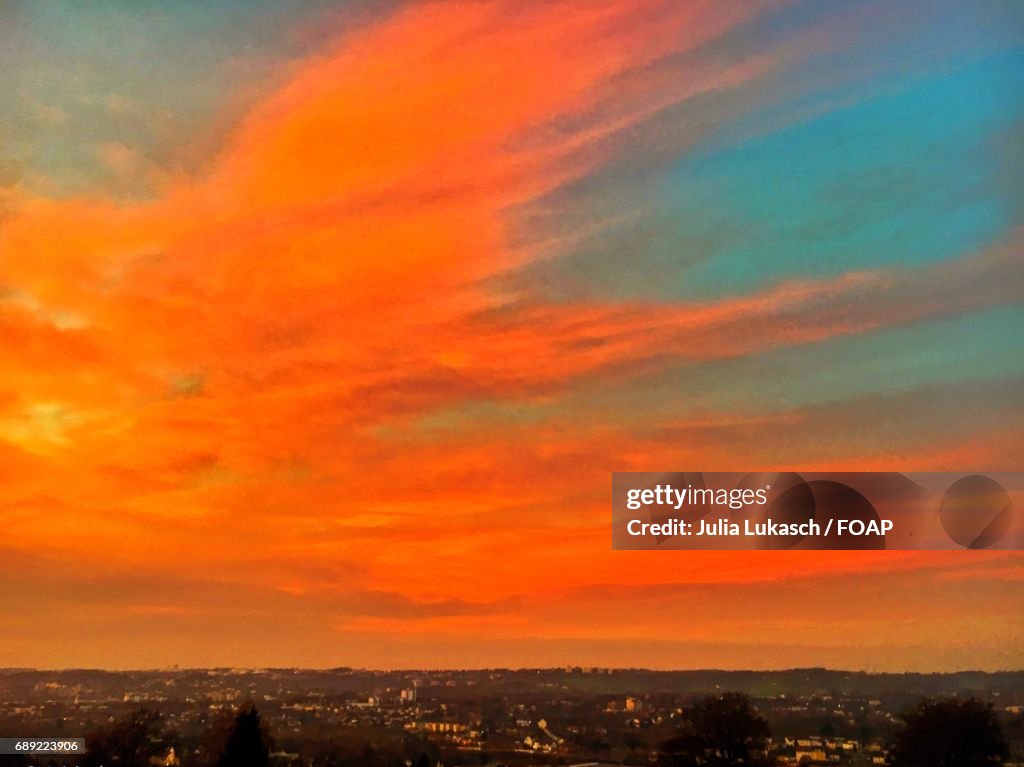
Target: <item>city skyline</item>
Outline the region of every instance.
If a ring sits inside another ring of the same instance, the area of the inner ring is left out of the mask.
[[[65,733],[85,736],[77,745],[101,765],[124,751],[122,733],[144,733],[130,743],[148,743],[145,763],[162,763],[164,767],[204,765],[216,760],[226,723],[239,716],[258,717],[273,762],[301,767],[310,763],[400,765],[426,752],[432,763],[528,765],[559,762],[570,764],[664,763],[695,748],[679,738],[707,711],[713,722],[731,710],[756,723],[760,737],[754,749],[775,765],[828,764],[855,767],[889,763],[903,740],[916,752],[934,738],[901,738],[901,719],[919,708],[922,695],[945,701],[931,705],[985,713],[995,733],[1006,732],[1007,752],[1019,753],[1024,673],[929,675],[861,675],[815,669],[783,672],[648,672],[629,670],[590,674],[581,669],[513,671],[367,672],[345,669],[322,671],[282,669],[253,672],[232,670],[172,670],[125,673],[83,670],[54,672],[0,670],[0,728],[30,736],[52,726],[58,716]],[[965,739],[947,734],[953,749]]]

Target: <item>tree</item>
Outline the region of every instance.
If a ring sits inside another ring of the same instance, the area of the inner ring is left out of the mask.
[[[923,701],[902,715],[905,725],[898,735],[892,754],[892,764],[896,767],[990,767],[1001,764],[1008,756],[1008,748],[998,721],[992,707],[974,699],[947,698],[935,701]]]
[[[239,711],[227,736],[223,749],[217,763],[217,767],[268,767],[270,762],[269,755],[269,739],[266,735],[258,712],[254,705],[249,705]]]
[[[644,742],[632,732],[627,731],[623,737],[623,743],[629,751],[635,751],[642,748],[644,746]]]
[[[114,764],[120,767],[148,767],[151,758],[162,753],[164,749],[162,734],[162,718],[159,712],[146,708],[142,708],[131,712],[115,722],[110,728],[101,730],[86,736],[86,754],[82,761],[83,767],[105,764]]]
[[[737,693],[728,693],[723,695],[706,697],[694,704],[687,714],[686,723],[681,733],[662,745],[663,763],[670,767],[689,767],[693,765],[707,765],[715,767],[731,767],[735,765],[752,765],[758,763],[770,732],[767,723],[753,708],[748,696]]]

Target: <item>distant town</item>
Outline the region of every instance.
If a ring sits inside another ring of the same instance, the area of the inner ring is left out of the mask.
[[[886,765],[900,713],[921,700],[945,696],[977,699],[993,710],[1011,747],[1011,763],[1019,762],[1024,746],[1024,672],[880,675],[813,669],[772,672],[689,671],[677,672],[575,667],[561,669],[440,671],[398,671],[271,669],[176,669],[123,672],[84,670],[49,671],[0,669],[0,737],[72,738],[103,731],[138,710],[149,712],[159,724],[148,737],[154,741],[151,765],[202,764],[209,731],[244,706],[255,707],[267,736],[271,762],[282,767],[358,764],[498,765],[659,764],[695,701],[728,693],[743,696],[768,728],[759,758],[776,765]],[[58,763],[39,757],[32,764]]]

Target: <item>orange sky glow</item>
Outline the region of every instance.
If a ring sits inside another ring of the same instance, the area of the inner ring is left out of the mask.
[[[715,128],[675,116],[695,107],[737,120],[788,72],[847,40],[832,27],[812,30],[790,45],[750,49],[720,41],[750,28],[782,5],[619,1],[526,3],[514,12],[500,2],[412,4],[345,26],[275,71],[241,110],[208,120],[229,125],[197,166],[151,162],[110,141],[96,161],[146,186],[144,194],[121,196],[99,188],[54,194],[24,181],[0,187],[0,603],[0,666],[136,668],[168,665],[434,667],[584,665],[670,668],[824,666],[886,670],[1020,667],[1024,557],[1014,552],[613,552],[610,547],[610,472],[634,470],[1015,470],[1021,433],[1020,381],[1001,373],[976,381],[968,403],[942,378],[884,391],[820,383],[837,395],[802,399],[743,366],[778,355],[820,354],[881,335],[1013,306],[1024,299],[1018,230],[937,262],[865,264],[832,274],[809,271],[706,297],[576,290],[568,276],[557,279],[558,293],[522,286],[524,277],[637,211],[584,198],[607,176],[618,180],[612,198],[644,208],[665,189],[644,181],[635,155],[680,157]],[[732,397],[697,379],[700,375],[745,381]],[[827,365],[807,358],[807,378],[827,375]],[[876,376],[867,361],[853,376]]]

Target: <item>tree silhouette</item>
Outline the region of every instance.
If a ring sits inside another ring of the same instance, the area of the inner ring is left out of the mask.
[[[229,732],[220,757],[217,761],[217,767],[269,767],[269,740],[265,735],[260,716],[254,705],[241,708],[235,719],[232,727]]]
[[[161,735],[162,731],[162,718],[159,712],[146,708],[142,708],[131,712],[115,722],[111,727],[86,735],[86,753],[82,761],[83,767],[105,764],[114,764],[120,767],[148,767],[151,758],[161,753],[164,749]]]
[[[974,699],[963,700],[949,698],[936,701],[923,701],[903,715],[905,725],[897,738],[892,755],[892,764],[896,767],[990,767],[1001,764],[1008,757],[1008,747],[992,707]]]
[[[401,753],[404,758],[406,765],[410,763],[415,767],[431,767],[441,761],[441,753],[436,743],[419,737],[410,737],[403,741]]]
[[[669,767],[690,767],[694,765],[708,765],[712,767],[731,767],[735,765],[753,765],[758,763],[769,734],[767,722],[753,709],[748,696],[738,693],[728,693],[723,695],[707,697],[697,702],[688,712],[686,724],[681,733],[662,745],[662,763]]]

